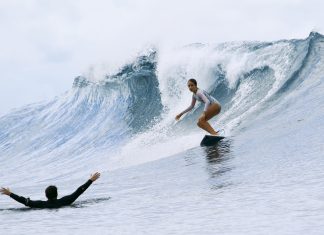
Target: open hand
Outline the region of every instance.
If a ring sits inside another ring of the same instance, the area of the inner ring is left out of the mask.
[[[94,182],[95,181],[100,177],[100,173],[99,172],[95,172],[97,173],[92,174],[90,178],[90,180]]]
[[[12,193],[11,192],[9,188],[4,188],[3,186],[0,190],[0,193],[5,195],[9,195],[8,196]]]

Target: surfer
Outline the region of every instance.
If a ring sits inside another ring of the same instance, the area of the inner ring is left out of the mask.
[[[45,191],[45,194],[48,200],[46,201],[36,200],[38,201],[31,200],[28,198],[23,197],[15,194],[10,191],[9,188],[3,188],[3,186],[0,190],[0,193],[4,194],[9,196],[18,202],[23,204],[28,207],[33,208],[58,208],[60,207],[69,205],[73,203],[90,185],[100,177],[100,173],[96,172],[97,173],[94,173],[86,183],[82,185],[73,193],[69,195],[63,197],[59,199],[57,199],[57,195],[58,195],[56,186],[48,186]]]
[[[208,120],[209,120],[221,112],[221,106],[220,104],[215,98],[211,96],[205,91],[197,87],[197,81],[194,79],[189,79],[187,84],[190,91],[193,92],[192,101],[190,106],[185,110],[176,116],[176,120],[180,119],[182,115],[188,112],[194,108],[196,101],[197,100],[204,103],[205,105],[203,113],[201,115],[198,120],[197,125],[201,128],[208,132],[212,135],[218,135],[218,131],[217,133],[208,122]]]

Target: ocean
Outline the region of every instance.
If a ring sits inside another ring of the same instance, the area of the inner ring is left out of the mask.
[[[71,89],[51,100],[24,106],[0,117],[0,186],[8,186],[14,193],[36,200],[45,200],[44,189],[49,185],[57,185],[59,197],[71,193],[88,179],[91,173],[101,171],[101,176],[73,205],[58,209],[30,209],[1,194],[0,203],[0,234],[271,234],[324,234],[324,226],[324,36],[312,31],[306,39],[294,39],[269,42],[229,42],[217,44],[193,44],[169,51],[152,48],[145,50],[115,73],[107,75],[98,81],[82,76],[75,78]],[[206,90],[222,104],[222,112],[210,123],[226,137],[213,147],[200,147],[199,143],[206,133],[196,126],[196,122],[203,109],[201,104],[177,122],[174,117],[190,105],[192,96],[186,85],[188,78],[196,78],[199,87]]]

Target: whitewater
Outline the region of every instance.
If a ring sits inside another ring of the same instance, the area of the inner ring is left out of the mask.
[[[5,195],[0,197],[0,234],[225,234],[324,234],[324,228],[324,134],[324,36],[313,31],[307,38],[264,42],[229,42],[217,44],[204,44],[196,43],[172,50],[153,48],[144,51],[113,74],[108,74],[96,81],[84,76],[75,77],[71,90],[48,101],[31,104],[12,111],[0,117],[0,186],[8,186],[14,193],[34,199],[45,199],[44,190],[49,184],[58,186],[59,197],[70,193],[87,180],[91,173],[98,171],[103,175],[73,205],[66,208],[37,210],[26,208]],[[175,116],[191,104],[191,95],[186,85],[188,78],[196,78],[199,87],[206,90],[222,104],[222,112],[210,122],[217,129],[222,129],[226,138],[214,147],[199,147],[200,140],[206,133],[197,127],[196,122],[203,109],[203,105],[198,105],[179,122],[175,122]]]

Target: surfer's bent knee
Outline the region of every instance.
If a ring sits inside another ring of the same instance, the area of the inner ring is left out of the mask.
[[[198,120],[197,124],[200,128],[201,126],[204,122],[205,122],[207,121],[203,118],[201,116]]]

